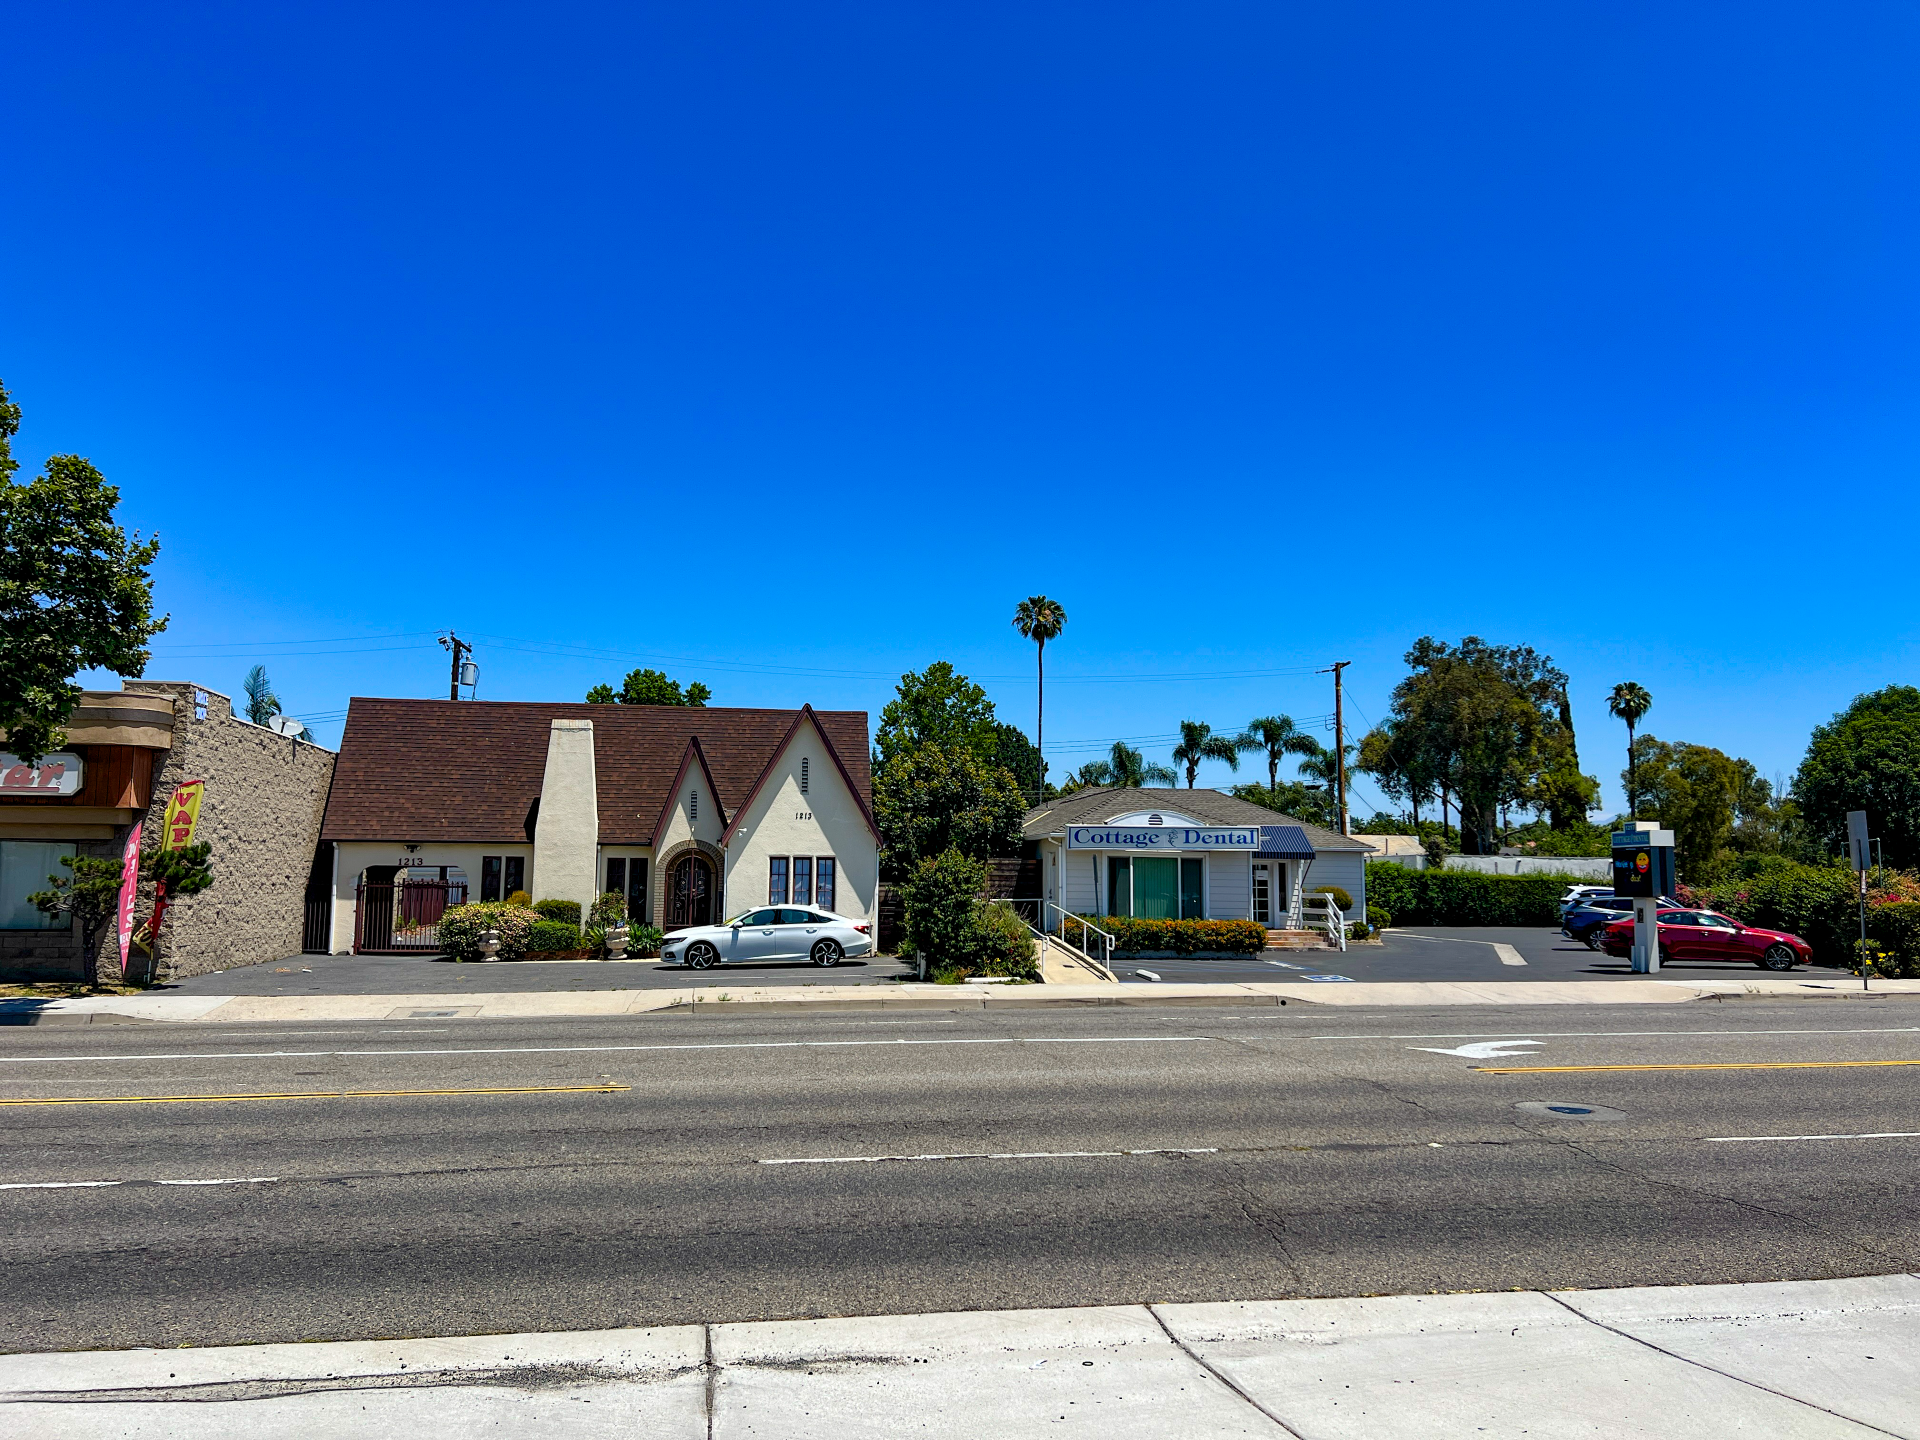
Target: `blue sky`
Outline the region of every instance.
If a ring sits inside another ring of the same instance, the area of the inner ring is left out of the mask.
[[[1418,634],[1534,644],[1572,674],[1583,757],[1617,805],[1622,734],[1603,698],[1623,678],[1653,691],[1652,733],[1713,744],[1790,774],[1812,728],[1862,690],[1912,679],[1920,626],[1907,602],[1916,453],[1916,15],[1899,5],[1102,5],[38,6],[11,15],[0,62],[9,220],[0,229],[0,372],[27,414],[17,453],[84,452],[122,487],[127,523],[162,534],[158,600],[174,617],[149,673],[232,689],[262,660],[293,714],[338,715],[350,694],[444,694],[443,627],[478,638],[482,698],[568,698],[645,662],[712,685],[717,703],[879,708],[899,671],[944,657],[988,681],[1005,717],[1031,728],[1033,653],[1008,625],[1019,597],[1050,593],[1071,618],[1049,655],[1048,730],[1056,775],[1104,741],[1332,708],[1324,664],[1344,659],[1359,723],[1378,718]]]

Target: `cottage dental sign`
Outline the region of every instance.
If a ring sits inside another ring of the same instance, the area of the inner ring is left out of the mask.
[[[82,786],[85,769],[80,755],[62,752],[43,756],[37,766],[28,766],[11,754],[0,753],[0,792],[66,796],[77,794]]]
[[[1208,827],[1154,826],[1105,827],[1072,827],[1067,832],[1067,849],[1074,850],[1186,851],[1191,850],[1253,851],[1259,848],[1260,834],[1258,827]]]

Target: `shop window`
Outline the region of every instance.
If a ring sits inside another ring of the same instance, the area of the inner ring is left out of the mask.
[[[1271,867],[1265,863],[1253,863],[1252,868],[1252,918],[1257,923],[1270,926],[1272,915]]]
[[[788,861],[786,857],[772,857],[769,862],[769,878],[768,901],[773,904],[782,904],[788,901]]]
[[[481,891],[480,896],[481,902],[492,902],[501,900],[502,856],[482,856]]]
[[[624,857],[611,857],[606,862],[605,880],[602,888],[603,892],[611,892],[625,895],[627,862]]]
[[[1153,857],[1139,856],[1132,859],[1133,914],[1137,917],[1151,919],[1180,919],[1180,886],[1179,861],[1172,857]]]
[[[526,889],[524,874],[525,860],[523,856],[506,856],[504,863],[504,895],[509,896]]]
[[[811,860],[807,857],[794,857],[792,861],[792,876],[793,904],[806,905],[812,903],[812,871]]]
[[[77,848],[70,842],[24,841],[0,841],[0,930],[49,930],[70,928],[71,922],[66,915],[47,915],[26,899],[29,894],[49,889],[49,877],[70,878],[71,872],[60,863],[62,857],[74,857]]]
[[[648,861],[642,857],[630,861],[628,869],[627,910],[628,918],[643,924],[648,923],[650,900],[647,881]]]
[[[819,857],[816,861],[816,879],[815,890],[817,907],[831,911],[835,905],[836,877],[836,861],[831,857]]]

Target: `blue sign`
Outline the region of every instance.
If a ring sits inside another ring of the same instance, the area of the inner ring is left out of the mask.
[[[1159,852],[1194,851],[1255,851],[1260,845],[1260,827],[1104,826],[1069,827],[1066,847],[1071,850],[1117,850]]]

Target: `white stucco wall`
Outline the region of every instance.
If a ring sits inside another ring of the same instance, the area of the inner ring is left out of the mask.
[[[584,915],[596,896],[598,841],[598,814],[593,725],[589,720],[557,719],[550,722],[549,745],[536,824],[534,875],[529,880],[533,900],[553,898],[579,902]]]
[[[695,761],[682,778],[665,823],[655,837],[654,854],[663,858],[650,867],[651,907],[654,925],[666,926],[668,869],[681,857],[672,853],[692,838],[716,849],[725,826],[704,771]],[[716,865],[715,881],[720,893],[715,897],[714,916],[716,922],[744,907],[734,903],[727,890],[724,872]]]
[[[777,757],[763,788],[740,819],[728,849],[726,893],[730,914],[767,900],[770,859],[780,856],[832,857],[836,862],[835,912],[862,919],[874,914],[878,882],[877,844],[862,814],[858,800],[827,753],[823,739],[810,720],[803,723]],[[801,762],[806,761],[808,791],[801,793]]]
[[[356,886],[367,867],[417,863],[418,868],[437,876],[439,866],[456,867],[465,873],[469,901],[479,900],[483,856],[520,857],[526,874],[524,884],[530,887],[533,881],[533,847],[524,843],[448,843],[424,842],[411,854],[401,842],[340,842],[336,844],[337,866],[334,878],[332,947],[333,953],[350,953],[354,938]]]
[[[652,848],[647,846],[617,845],[602,845],[600,849],[596,883],[599,894],[607,890],[607,863],[609,859],[624,859],[630,867],[635,860],[645,860],[648,864],[646,882],[648,899],[646,922],[656,923],[652,908],[653,875],[652,870]]]

